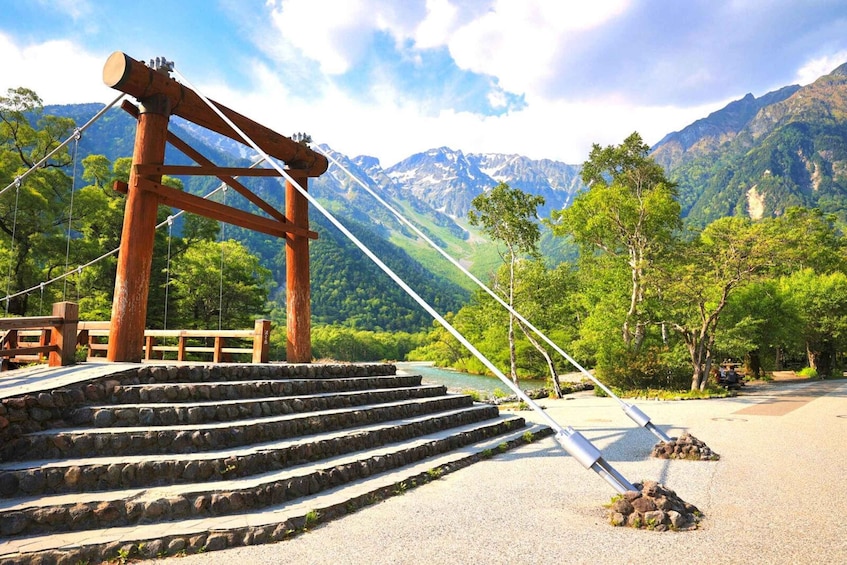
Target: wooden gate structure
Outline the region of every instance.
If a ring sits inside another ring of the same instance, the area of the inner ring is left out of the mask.
[[[107,60],[103,70],[103,83],[137,99],[139,107],[124,101],[124,109],[137,116],[138,121],[129,183],[116,183],[116,189],[127,194],[112,311],[107,360],[139,362],[142,358],[153,249],[158,205],[162,204],[263,233],[285,238],[286,252],[287,361],[294,363],[311,362],[309,239],[317,239],[317,234],[309,230],[308,201],[291,182],[286,181],[284,214],[236,180],[235,176],[281,176],[275,169],[218,167],[167,129],[172,114],[244,144],[242,136],[207,105],[197,93],[171,78],[167,61],[154,68],[116,51]],[[309,177],[321,176],[329,167],[326,157],[297,142],[247,118],[220,104],[212,102],[228,119],[266,153],[286,164],[286,171],[302,188],[307,189]],[[207,200],[160,184],[164,174],[215,176],[266,213],[266,217]],[[164,160],[167,142],[198,163],[194,166],[165,165]]]

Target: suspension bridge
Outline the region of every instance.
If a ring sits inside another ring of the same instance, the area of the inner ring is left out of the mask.
[[[397,218],[618,403],[628,418],[663,442],[671,440],[641,409],[618,398],[614,393],[332,156],[275,132],[202,94],[164,58],[144,64],[118,51],[104,63],[103,82],[122,93],[45,157],[76,143],[89,126],[118,104],[138,121],[129,181],[114,185],[127,198],[119,247],[63,274],[3,298],[6,305],[17,296],[38,292],[117,253],[117,272],[110,322],[85,325],[75,303],[57,303],[52,316],[0,319],[9,359],[29,353],[49,361],[47,365],[0,374],[0,533],[0,564],[41,554],[81,561],[115,557],[146,547],[145,554],[192,551],[280,540],[318,520],[349,512],[411,484],[419,484],[474,461],[496,449],[507,449],[551,434],[564,452],[608,483],[616,494],[637,490],[582,433],[551,418],[308,191],[308,181],[337,166]],[[309,207],[323,216],[538,414],[542,423],[529,425],[521,417],[500,415],[496,408],[475,404],[465,395],[448,394],[443,387],[422,385],[420,376],[399,374],[392,364],[345,365],[312,363],[310,327],[309,242],[318,235],[309,229]],[[156,352],[176,351],[180,362],[188,347],[184,330],[160,335],[145,327],[155,233],[185,211],[281,238],[286,248],[286,361],[269,364],[266,348],[269,328],[263,320],[245,335],[222,329],[201,335],[214,340],[212,363],[155,362]],[[252,167],[219,167],[168,129],[170,117],[175,115],[253,149],[256,158]],[[285,190],[285,212],[279,211],[237,179],[242,177],[278,177]],[[217,177],[223,184],[201,198],[163,185],[162,175]],[[213,201],[210,196],[229,187],[245,198],[259,214]],[[165,148],[169,143],[196,163],[192,166],[165,164]],[[16,340],[28,330],[43,337],[27,351]],[[42,161],[0,191],[18,191]],[[74,363],[74,351],[81,342],[89,348],[89,362]],[[237,349],[223,345],[226,338],[251,339],[251,347]],[[252,355],[249,363],[219,363],[237,352]],[[177,209],[165,222],[156,222],[160,204]],[[179,339],[177,345],[163,346],[156,339]],[[106,352],[105,362],[93,360],[96,351]]]

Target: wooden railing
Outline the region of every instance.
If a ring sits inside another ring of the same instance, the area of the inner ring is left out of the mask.
[[[9,318],[0,319],[0,359],[2,370],[6,370],[12,362],[42,362],[46,356],[50,366],[61,366],[70,365],[75,362],[75,354],[78,319],[78,304],[70,302],[60,302],[53,305],[52,316]]]
[[[78,304],[70,302],[54,303],[52,316],[5,318],[0,319],[0,370],[8,369],[11,363],[28,363],[48,361],[49,366],[65,366],[75,363],[77,345],[87,349],[87,359],[103,359],[107,354],[110,325],[109,321],[78,321]],[[211,359],[215,364],[248,358],[254,363],[267,363],[269,359],[269,349],[271,321],[261,319],[256,321],[253,330],[145,330],[144,359],[149,360],[174,359],[178,361]]]
[[[145,330],[144,359],[149,360],[173,359],[179,361],[207,358],[211,355],[211,361],[217,363],[233,361],[234,356],[250,356],[252,363],[267,363],[269,359],[269,347],[271,324],[270,320],[256,320],[253,330]],[[110,322],[92,322],[84,321],[79,323],[78,344],[86,348],[88,359],[104,358],[108,349]],[[233,339],[250,346],[237,347],[232,345]]]

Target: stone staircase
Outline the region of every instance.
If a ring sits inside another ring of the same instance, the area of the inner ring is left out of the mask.
[[[0,403],[0,565],[25,562],[86,563],[189,553],[284,540],[318,523],[349,513],[484,458],[552,433],[546,426],[529,426],[518,416],[501,416],[496,407],[474,403],[468,395],[448,394],[443,386],[421,385],[421,376],[398,374],[394,365],[141,365],[55,388],[6,396]]]

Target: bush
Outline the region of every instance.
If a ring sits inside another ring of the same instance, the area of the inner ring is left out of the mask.
[[[674,364],[663,356],[661,351],[653,348],[639,354],[628,352],[619,353],[612,359],[598,360],[596,376],[609,387],[624,390],[652,389],[675,390],[685,391],[690,387],[691,375],[691,367]]]
[[[806,367],[797,372],[797,376],[804,378],[818,378],[818,373],[816,369],[810,367]]]

